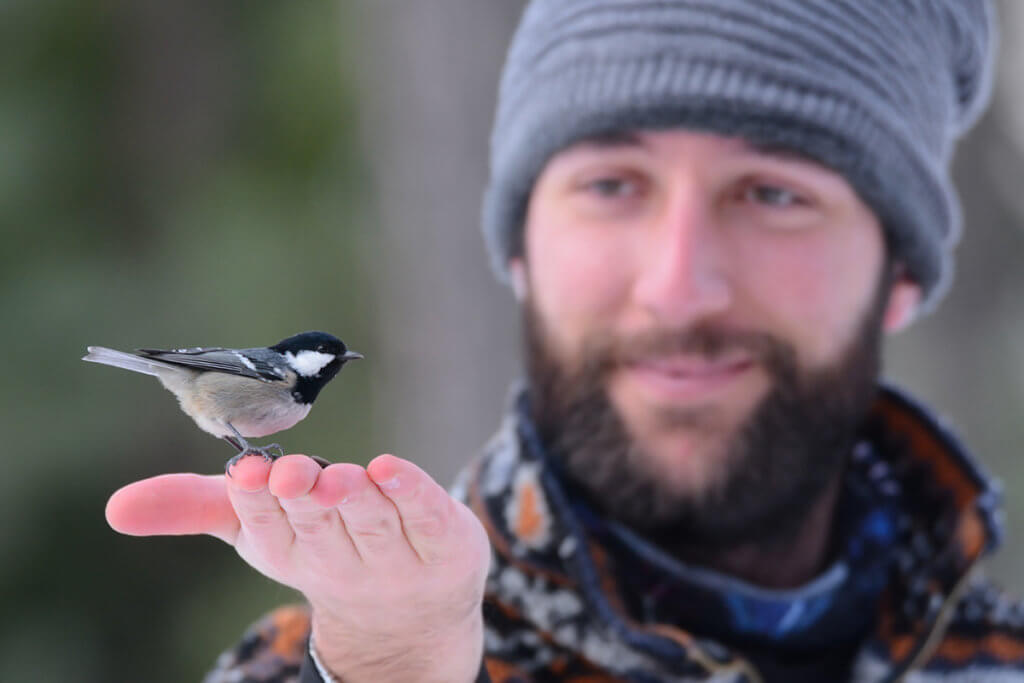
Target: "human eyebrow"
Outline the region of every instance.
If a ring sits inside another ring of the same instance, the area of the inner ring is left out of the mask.
[[[764,143],[750,143],[750,149],[757,154],[773,158],[780,161],[791,162],[814,165],[819,167],[823,166],[822,162],[804,153],[780,144]]]
[[[642,138],[637,134],[631,131],[611,130],[586,136],[578,141],[577,144],[582,147],[591,147],[605,149],[628,147],[646,147]]]

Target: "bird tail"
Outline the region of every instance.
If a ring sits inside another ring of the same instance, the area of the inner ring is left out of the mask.
[[[94,346],[89,346],[87,355],[81,359],[85,361],[104,364],[158,377],[161,370],[172,369],[171,365],[158,361],[141,357],[136,355],[104,347]]]

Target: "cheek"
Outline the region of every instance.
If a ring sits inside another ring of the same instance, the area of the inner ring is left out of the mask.
[[[853,336],[872,301],[880,272],[882,253],[881,241],[860,234],[856,239],[830,239],[840,235],[826,233],[813,239],[765,246],[757,253],[747,253],[743,288],[756,308],[767,313],[779,327],[782,334],[794,343],[805,362],[815,365],[830,362]]]
[[[526,256],[530,295],[552,333],[563,338],[571,336],[573,341],[611,319],[624,300],[624,293],[628,291],[627,258],[610,240],[601,239],[568,223],[561,223],[553,219],[543,220],[539,218],[530,223],[526,237]]]
[[[758,269],[764,282],[759,283],[758,291],[764,293],[763,299],[777,302],[774,306],[788,318],[810,323],[824,323],[830,318],[829,314],[836,306],[835,296],[836,280],[825,259],[809,260],[798,253],[783,253],[775,255],[775,262],[772,268]]]

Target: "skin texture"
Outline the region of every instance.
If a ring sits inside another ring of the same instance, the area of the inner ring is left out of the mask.
[[[117,491],[107,504],[107,520],[115,530],[132,535],[210,534],[234,546],[241,558],[268,577],[302,592],[313,606],[314,637],[323,663],[343,681],[473,681],[482,653],[481,600],[489,557],[486,534],[474,515],[414,464],[387,454],[377,457],[365,468],[343,462],[323,469],[305,455],[288,455],[270,464],[260,457],[246,457],[232,468],[232,477],[168,474],[133,483]]]
[[[538,181],[530,205],[524,258],[511,264],[517,295],[532,300],[561,360],[571,365],[585,339],[595,333],[638,334],[660,327],[685,329],[702,322],[776,335],[797,349],[800,363],[812,368],[832,361],[867,307],[883,261],[881,232],[873,217],[842,179],[815,164],[758,153],[739,141],[676,131],[643,134],[627,145],[577,145],[553,158]],[[324,663],[345,683],[400,681],[473,681],[483,644],[480,604],[489,555],[486,534],[472,513],[411,462],[383,454],[364,468],[344,462],[322,469],[305,455],[289,455],[269,464],[256,456],[241,460],[231,477],[167,474],[131,484],[112,495],[106,516],[113,529],[132,535],[211,534],[234,546],[242,559],[269,577],[302,592],[313,606],[315,640]],[[626,372],[611,375],[606,391],[634,437],[641,440],[671,486],[699,492],[722,469],[714,447],[741,423],[768,389],[769,377],[755,366],[728,381],[685,389]],[[692,432],[657,429],[659,409],[710,405],[718,416],[715,429]],[[824,497],[800,545],[782,553],[807,569],[822,548],[832,504]],[[918,297],[913,283],[899,280],[883,312],[886,330],[908,323]],[[763,186],[791,185],[797,195],[815,200],[814,209],[763,213],[765,204],[790,197]],[[760,551],[740,548],[739,559],[717,558],[740,575],[767,560]],[[770,215],[773,230],[760,229]]]

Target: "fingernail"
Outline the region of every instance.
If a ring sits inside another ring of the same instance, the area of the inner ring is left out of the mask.
[[[385,490],[393,490],[399,487],[400,483],[399,478],[396,476],[381,482],[377,482],[378,487]]]

